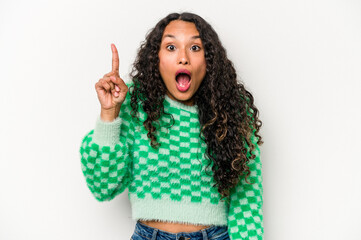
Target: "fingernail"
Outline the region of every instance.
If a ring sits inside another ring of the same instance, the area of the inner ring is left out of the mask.
[[[120,90],[118,86],[116,85],[115,87],[116,91],[119,91]]]
[[[118,91],[117,93],[116,91],[114,94],[115,97],[118,97],[119,95]]]

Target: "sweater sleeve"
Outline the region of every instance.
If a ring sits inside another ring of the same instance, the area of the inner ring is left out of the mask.
[[[132,118],[130,114],[131,109],[130,104],[130,95],[128,91],[125,101],[122,104],[119,115],[113,122],[105,122],[100,119],[100,116],[97,118],[95,128],[88,133],[83,139],[80,149],[81,164],[81,168],[85,178],[87,185],[91,192],[98,201],[109,201],[125,190],[130,185],[132,174],[132,150],[134,139],[134,128]]]
[[[251,172],[248,179],[251,184],[246,183],[244,178],[230,191],[230,201],[228,217],[228,227],[229,235],[231,240],[262,240],[264,231],[263,226],[263,192],[262,164],[260,158],[260,150],[255,137],[253,134],[252,142],[255,144],[255,150],[252,152],[257,156],[248,163]]]

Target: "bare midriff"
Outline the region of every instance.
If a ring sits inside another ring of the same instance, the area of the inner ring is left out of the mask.
[[[211,226],[201,225],[197,225],[177,223],[166,222],[152,221],[140,220],[141,223],[151,227],[156,228],[160,230],[165,231],[172,233],[187,232],[192,232],[199,231],[202,229],[204,229],[209,227]]]

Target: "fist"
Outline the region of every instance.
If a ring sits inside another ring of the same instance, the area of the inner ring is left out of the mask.
[[[102,119],[106,115],[107,120],[113,119],[117,117],[119,113],[121,105],[124,101],[128,90],[128,88],[121,77],[119,75],[119,58],[117,49],[115,45],[111,43],[112,55],[112,71],[104,75],[95,85],[95,87],[97,94],[101,107]]]

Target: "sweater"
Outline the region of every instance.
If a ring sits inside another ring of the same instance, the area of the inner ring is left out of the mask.
[[[245,183],[244,178],[240,180],[236,187],[232,188],[228,200],[222,199],[216,187],[212,187],[215,183],[212,170],[213,163],[205,155],[207,145],[200,137],[200,125],[198,115],[198,107],[185,105],[166,96],[163,103],[165,112],[172,114],[174,121],[174,126],[170,116],[163,114],[159,120],[156,133],[157,141],[162,145],[157,149],[152,148],[143,123],[147,117],[139,102],[138,113],[139,121],[131,116],[130,95],[129,90],[121,107],[119,115],[113,122],[103,122],[98,116],[94,129],[87,133],[83,139],[80,148],[81,168],[88,187],[97,201],[109,201],[127,189],[132,211],[132,219],[136,221],[140,219],[184,223],[198,225],[211,225],[228,226],[228,232],[231,240],[250,239],[263,239],[263,199],[262,176],[259,146],[256,143],[256,149],[253,153],[257,157],[249,162],[251,174],[248,179],[252,184]],[[134,83],[126,83],[129,88]],[[254,136],[252,142],[257,143]]]

